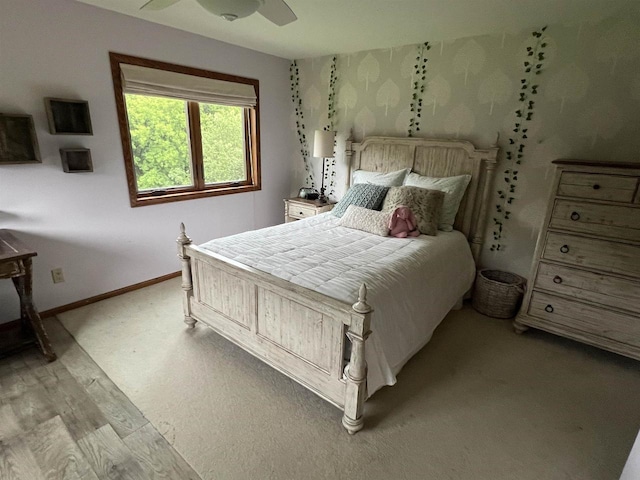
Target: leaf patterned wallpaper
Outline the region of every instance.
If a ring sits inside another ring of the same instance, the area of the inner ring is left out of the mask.
[[[639,9],[626,16],[572,25],[550,25],[545,32],[545,56],[541,72],[536,78],[535,114],[528,123],[527,144],[519,171],[509,219],[505,221],[500,251],[491,251],[493,221],[489,219],[482,265],[528,275],[536,240],[544,214],[553,171],[551,161],[558,158],[598,159],[640,162],[640,13]],[[427,60],[419,128],[413,136],[468,139],[479,147],[491,147],[500,131],[500,163],[497,171],[491,217],[500,201],[497,191],[504,188],[503,171],[509,167],[505,155],[516,120],[527,50],[531,42],[532,31],[507,32],[442,42],[429,42],[430,48],[422,53]],[[338,55],[336,59],[336,111],[334,121],[338,134],[334,196],[338,200],[345,192],[346,166],[344,159],[344,141],[351,130],[356,141],[367,135],[407,136],[412,114],[410,107],[416,78],[415,64],[420,45],[408,46]],[[334,56],[297,60],[300,97],[304,114],[304,132],[309,142],[313,142],[313,131],[327,126],[330,70]],[[300,150],[293,153],[295,176],[292,193],[305,184],[305,169]],[[311,158],[316,184],[320,184],[320,159]]]

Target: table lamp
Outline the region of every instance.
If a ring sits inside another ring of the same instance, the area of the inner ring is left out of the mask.
[[[320,193],[318,201],[321,203],[327,203],[327,198],[325,195],[325,188],[324,184],[325,176],[325,168],[326,158],[334,158],[334,145],[336,132],[324,130],[315,130],[314,141],[313,156],[317,158],[322,158],[322,177]]]

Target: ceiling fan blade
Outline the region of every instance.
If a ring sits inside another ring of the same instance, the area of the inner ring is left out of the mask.
[[[284,26],[298,19],[297,17],[284,0],[264,0],[263,4],[257,11],[267,19],[279,26]]]
[[[140,7],[140,9],[151,10],[161,10],[166,8],[180,1],[181,0],[150,0]]]

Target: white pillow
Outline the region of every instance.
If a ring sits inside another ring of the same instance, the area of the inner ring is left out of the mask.
[[[471,175],[464,175],[449,177],[428,177],[419,175],[415,173],[411,173],[405,178],[404,186],[415,186],[428,189],[441,191],[445,192],[438,229],[442,231],[452,231],[459,206],[468,185],[471,179]]]
[[[385,173],[361,170],[356,170],[353,174],[352,178],[353,180],[352,184],[366,183],[390,187],[395,186],[402,186],[405,179],[410,169],[403,169],[397,171]]]
[[[372,210],[354,205],[349,205],[344,214],[340,219],[338,225],[363,231],[382,236],[388,236],[389,232],[389,227],[390,213],[385,213],[378,211]]]

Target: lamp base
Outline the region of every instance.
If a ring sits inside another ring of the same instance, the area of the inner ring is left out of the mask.
[[[325,195],[325,190],[323,186],[320,190],[320,194],[317,201],[320,203],[327,203],[328,201],[327,197]]]

